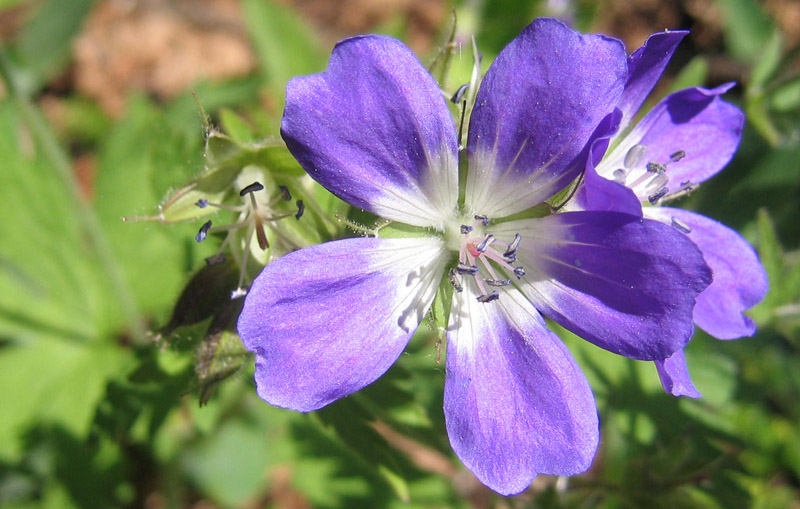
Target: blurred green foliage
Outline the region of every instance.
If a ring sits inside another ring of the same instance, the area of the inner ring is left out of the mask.
[[[711,58],[729,59],[744,68],[740,86],[725,97],[745,109],[749,119],[739,152],[727,169],[681,204],[731,225],[755,244],[770,277],[771,293],[751,312],[760,327],[756,337],[730,342],[715,341],[699,330],[686,355],[702,400],[677,399],[662,393],[653,365],[612,356],[561,330],[596,392],[602,423],[602,446],[591,472],[571,479],[539,479],[528,492],[504,502],[472,479],[450,452],[441,411],[444,374],[436,333],[424,326],[395,367],[368,389],[308,416],[274,408],[257,399],[252,380],[252,362],[233,331],[237,307],[223,305],[239,270],[229,265],[201,270],[220,242],[194,243],[199,223],[122,222],[121,217],[157,215],[162,198],[222,167],[255,164],[293,180],[303,174],[275,141],[286,80],[323,69],[329,49],[311,24],[283,2],[241,0],[247,35],[259,62],[251,75],[222,82],[198,82],[193,89],[219,129],[205,127],[190,92],[166,100],[133,94],[122,117],[112,118],[93,100],[69,90],[59,92],[62,115],[56,126],[38,111],[47,88],[70,68],[71,44],[97,2],[45,0],[26,9],[16,36],[2,50],[3,86],[0,90],[0,200],[6,213],[0,225],[0,500],[2,507],[188,507],[202,501],[221,507],[479,507],[506,504],[502,507],[797,507],[800,502],[800,219],[800,54],[761,3],[754,0],[715,0],[725,41],[712,54],[693,54],[671,87],[712,84]],[[499,50],[535,16],[559,12],[585,31],[604,14],[595,2],[526,2],[457,2],[458,37],[475,33],[485,69]],[[330,218],[349,209],[315,185],[299,191],[318,216],[319,241],[343,233]],[[72,169],[80,154],[91,154],[96,166],[88,199]],[[467,81],[473,63],[468,52],[452,61],[450,88]],[[408,35],[408,20],[399,15],[374,29],[403,38]],[[22,1],[0,0],[0,15],[26,7]],[[451,28],[445,18],[435,39],[443,44]]]

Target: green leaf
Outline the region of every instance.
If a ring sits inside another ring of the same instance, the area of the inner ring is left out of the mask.
[[[223,507],[242,507],[264,495],[266,490],[272,486],[277,468],[287,472],[295,455],[294,444],[289,434],[289,424],[293,421],[306,419],[303,415],[268,405],[257,397],[251,382],[242,378],[225,386],[209,404],[202,407],[192,404],[187,408],[172,412],[168,423],[159,434],[159,441],[168,442],[175,450],[176,469],[191,480],[196,490]],[[195,434],[189,443],[174,445],[176,439],[186,438],[186,418],[188,414],[194,422]]]
[[[257,423],[244,420],[230,420],[183,455],[182,466],[202,492],[207,494],[224,507],[238,507],[248,500],[254,500],[263,492],[268,468],[272,463],[271,439],[278,438],[268,436],[266,430]]]
[[[72,46],[71,40],[78,32],[94,0],[45,0],[39,7],[35,15],[25,27],[16,47],[18,62],[25,70],[32,85],[28,90],[36,90],[48,79],[60,71],[69,58]]]
[[[14,457],[20,453],[20,444],[17,437],[21,436],[30,425],[47,423],[60,426],[80,440],[86,439],[95,414],[95,409],[105,392],[105,386],[110,378],[125,370],[130,361],[129,354],[112,344],[68,342],[58,338],[39,336],[36,340],[0,349],[0,392],[3,396],[3,417],[0,421],[0,457]]]
[[[156,110],[145,100],[132,100],[125,118],[118,123],[102,145],[99,155],[99,167],[96,179],[97,202],[95,207],[116,258],[122,267],[127,281],[143,311],[157,315],[170,307],[184,280],[187,268],[201,263],[202,257],[212,255],[213,246],[198,246],[193,240],[196,230],[195,226],[187,225],[171,228],[150,223],[125,223],[121,218],[149,210],[158,199],[154,189],[155,176],[169,168],[175,161],[183,159],[184,147],[191,151],[191,143],[159,132],[153,126],[164,125],[163,113]],[[199,152],[201,138],[198,131],[194,144],[194,150]]]
[[[0,0],[0,9],[8,9],[18,5],[27,1],[29,0]]]
[[[385,439],[368,423],[375,418],[367,414],[364,407],[357,405],[353,398],[346,398],[319,410],[316,414],[324,425],[331,428],[342,443],[346,445],[349,451],[372,468],[392,489],[401,500],[408,500],[408,486],[402,471],[409,468],[405,457],[388,444]]]
[[[772,191],[797,187],[800,180],[800,165],[795,164],[800,158],[800,144],[796,147],[777,147],[764,153],[763,157],[754,162],[748,174],[733,187],[733,192],[747,192],[757,190]]]
[[[243,5],[244,15],[250,35],[266,75],[266,82],[279,104],[276,110],[281,111],[284,98],[284,88],[289,79],[295,76],[309,74],[321,71],[325,65],[325,58],[308,26],[289,8],[271,0],[244,0]]]
[[[252,130],[242,118],[235,112],[227,108],[222,108],[219,113],[223,130],[227,133],[234,139],[245,142],[252,142],[256,141]]]
[[[63,123],[61,127],[63,138],[82,143],[91,144],[96,143],[104,138],[112,128],[111,119],[106,115],[98,104],[84,97],[69,96],[64,98],[60,103],[63,108]]]
[[[756,61],[752,69],[748,83],[748,89],[754,89],[757,91],[765,87],[770,79],[777,73],[783,53],[784,45],[784,38],[782,33],[776,28],[759,52],[759,57]]]
[[[478,33],[478,46],[481,52],[486,52],[496,55],[526,26],[531,22],[538,7],[537,2],[531,2],[527,0],[510,0],[502,2],[484,2],[480,4],[481,12],[477,15]],[[465,18],[467,19],[471,16],[459,14],[459,19]],[[473,33],[469,29],[467,33]]]
[[[757,129],[759,133],[772,147],[776,147],[780,145],[782,137],[780,132],[775,125],[767,108],[767,103],[766,99],[763,95],[757,94],[755,95],[748,95],[745,107],[748,122],[752,124]]]
[[[780,86],[771,95],[771,105],[776,111],[785,112],[800,111],[800,77]]]
[[[3,159],[0,174],[0,199],[5,211],[5,218],[0,224],[0,335],[7,337],[31,337],[40,332],[76,340],[94,338],[120,326],[123,320],[121,311],[104,273],[83,232],[74,198],[53,169],[33,147],[30,132],[20,126],[16,112],[8,103],[0,103],[0,153]]]
[[[717,3],[722,11],[724,20],[723,27],[727,44],[731,54],[738,59],[755,62],[761,51],[765,46],[773,30],[773,24],[761,8],[759,3],[754,0],[719,0]]]
[[[751,310],[751,314],[761,325],[775,325],[786,334],[789,338],[798,339],[797,331],[800,330],[800,265],[795,257],[791,258],[784,253],[777,237],[774,225],[766,209],[760,209],[757,220],[759,238],[758,249],[760,260],[767,274],[770,284],[769,291],[763,301]]]
[[[692,87],[705,85],[709,72],[709,64],[707,58],[699,55],[692,58],[686,66],[685,65],[670,86],[669,93]]]
[[[770,285],[770,289],[763,301],[753,308],[752,315],[761,323],[767,323],[774,309],[784,301],[784,297],[783,256],[782,249],[778,241],[773,223],[766,209],[760,209],[757,219],[758,233],[758,251],[761,262],[767,274]]]

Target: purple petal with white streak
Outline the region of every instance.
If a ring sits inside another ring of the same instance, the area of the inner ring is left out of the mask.
[[[650,207],[645,209],[645,216],[671,224],[674,218],[686,225],[692,230],[687,237],[697,245],[713,272],[713,283],[699,295],[694,312],[694,320],[697,325],[713,336],[720,339],[734,339],[745,336],[752,336],[756,327],[754,321],[742,313],[763,299],[768,289],[768,281],[765,271],[752,247],[738,233],[716,221],[699,214],[679,209],[663,207]]]
[[[475,282],[469,282],[463,291],[454,295],[448,335],[447,360],[444,406],[447,429],[452,447],[463,463],[483,484],[504,495],[516,494],[527,488],[537,474],[572,475],[586,471],[590,466],[598,445],[598,420],[592,392],[582,372],[560,339],[547,328],[541,316],[518,292],[506,292],[496,301],[482,304],[476,300]]]
[[[674,396],[684,396],[694,398],[698,398],[703,397],[694,385],[690,377],[683,350],[679,350],[667,359],[654,361],[663,387],[666,392]]]
[[[621,125],[621,130],[625,128],[631,121],[663,73],[676,48],[681,41],[689,32],[685,31],[671,31],[657,33],[650,36],[642,47],[636,50],[628,59],[629,75],[619,106],[623,113],[623,119]]]
[[[711,283],[711,273],[697,247],[682,233],[662,223],[622,213],[588,211],[562,213],[541,218],[514,221],[498,225],[494,232],[499,238],[521,234],[522,242],[517,253],[521,265],[527,272],[521,289],[542,313],[588,341],[616,353],[639,360],[665,359],[685,345],[693,334],[692,315],[696,296]]]
[[[621,41],[600,35],[581,35],[555,19],[537,19],[502,51],[487,72],[477,95],[469,126],[468,150],[470,167],[466,188],[467,212],[484,214],[490,217],[504,217],[541,203],[569,184],[583,169],[597,127],[617,105],[627,76],[627,57]]]
[[[454,209],[458,197],[457,148],[455,125],[438,85],[413,53],[400,41],[385,36],[359,36],[342,41],[334,48],[327,71],[320,74],[296,78],[289,82],[281,132],[288,148],[310,175],[333,193],[349,203],[385,218],[419,226],[436,226]]]
[[[648,189],[644,183],[634,184],[645,177],[650,178],[645,167],[649,161],[667,165],[666,176],[670,179],[666,186],[670,193],[677,191],[685,181],[698,184],[717,173],[728,163],[738,147],[745,115],[736,107],[718,97],[733,85],[729,84],[712,89],[690,88],[669,95],[648,113],[597,167],[598,173],[605,178],[613,179],[613,170],[624,167],[625,154],[634,146],[640,144],[646,147],[645,155],[635,168],[630,168],[627,184],[632,187],[643,202],[657,189]],[[670,162],[670,156],[680,151],[685,152],[685,156],[677,162]]]
[[[443,244],[435,238],[378,239],[373,238],[358,238],[325,243],[288,254],[270,263],[255,280],[246,298],[237,328],[246,348],[256,354],[256,383],[259,396],[270,404],[303,412],[318,409],[373,382],[395,362],[429,308],[437,290],[447,257]]]

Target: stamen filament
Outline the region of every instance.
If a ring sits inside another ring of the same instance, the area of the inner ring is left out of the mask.
[[[486,257],[482,257],[481,260],[482,263],[486,268],[490,275],[492,280],[497,280],[499,279],[497,274],[494,269],[489,262],[489,259]],[[488,278],[483,278],[486,279]]]
[[[249,247],[255,227],[253,222],[248,225],[247,235],[246,233],[245,238],[242,260],[240,266],[240,272],[236,290],[231,293],[231,298],[232,300],[245,295],[247,292],[243,287],[243,283],[250,251]]]
[[[208,229],[208,233],[214,233],[218,232],[225,231],[235,230],[249,225],[251,223],[247,220],[225,225],[215,226]]]
[[[236,212],[243,212],[248,209],[246,205],[233,206],[231,205],[220,204],[209,202],[205,199],[201,199],[194,204],[200,208],[204,208],[209,207]]]

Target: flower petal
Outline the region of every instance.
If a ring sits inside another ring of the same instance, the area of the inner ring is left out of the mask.
[[[567,212],[542,218],[513,221],[499,225],[494,233],[499,237],[521,233],[522,242],[517,252],[520,263],[527,273],[521,288],[542,313],[590,342],[616,353],[635,359],[646,360],[664,359],[685,345],[693,334],[692,313],[696,296],[711,283],[711,273],[697,247],[682,233],[662,223],[616,212]]]
[[[470,166],[466,189],[467,212],[484,214],[490,217],[504,217],[533,206],[552,196],[575,178],[583,168],[597,126],[617,106],[627,75],[627,57],[621,41],[600,35],[581,35],[555,19],[537,19],[503,50],[488,70],[477,96],[469,127],[468,149]]]
[[[621,184],[598,175],[591,161],[587,161],[587,166],[581,183],[572,201],[572,206],[564,210],[616,211],[638,216],[642,216],[642,209],[641,202],[631,189]]]
[[[690,377],[683,350],[678,350],[667,359],[654,361],[665,392],[674,396],[685,396],[693,398],[699,398],[702,396],[695,387]]]
[[[447,259],[443,244],[436,238],[387,239],[359,238],[325,243],[288,254],[269,264],[255,280],[246,299],[237,327],[246,348],[256,354],[256,382],[259,396],[270,404],[299,411],[311,411],[358,390],[376,380],[396,361],[427,311],[435,295]]]
[[[570,475],[587,471],[598,447],[598,420],[593,396],[587,381],[569,352],[557,336],[547,329],[541,316],[517,291],[506,292],[497,300],[487,303],[478,303],[475,282],[469,282],[463,291],[454,295],[448,337],[444,407],[447,429],[452,447],[461,460],[483,484],[504,495],[516,494],[526,489],[537,474]]]
[[[623,113],[622,130],[628,125],[654,87],[670,60],[676,48],[681,41],[689,32],[685,31],[666,31],[651,35],[642,47],[636,50],[628,59],[629,75],[619,106]]]
[[[382,36],[359,36],[340,42],[333,51],[327,71],[316,75],[295,78],[287,85],[287,100],[281,128],[282,135],[292,153],[311,176],[343,200],[385,218],[419,226],[433,226],[454,209],[458,197],[457,148],[455,125],[440,90],[432,77],[408,48],[398,40]]]
[[[738,108],[720,99],[719,95],[733,86],[729,84],[712,89],[690,88],[669,95],[648,113],[597,167],[598,174],[612,180],[614,169],[628,167],[627,186],[632,187],[641,201],[645,201],[663,185],[651,185],[656,174],[647,172],[648,161],[668,165],[665,174],[668,178],[667,188],[670,193],[677,192],[686,181],[696,185],[714,175],[728,163],[735,152],[741,138],[744,116]],[[625,164],[626,156],[635,145],[642,145],[647,148],[644,154],[633,167]],[[676,162],[670,162],[671,156],[681,151],[686,154]]]
[[[720,339],[733,339],[745,336],[752,336],[755,331],[755,322],[742,313],[763,299],[768,289],[768,281],[765,271],[752,247],[737,233],[724,225],[704,216],[688,211],[665,207],[647,207],[644,216],[667,223],[672,223],[674,218],[690,229],[688,238],[695,243],[702,252],[706,262],[713,271],[713,282],[698,298],[694,313],[694,320],[696,324],[711,335]]]
[[[565,211],[584,210],[616,211],[641,216],[642,212],[641,203],[634,193],[624,185],[600,176],[595,169],[595,164],[601,160],[607,149],[610,137],[617,132],[622,113],[616,108],[613,116],[607,117],[606,121],[610,124],[607,129],[608,134],[595,140],[592,145],[591,155],[587,160],[583,178],[574,196],[561,210]]]

